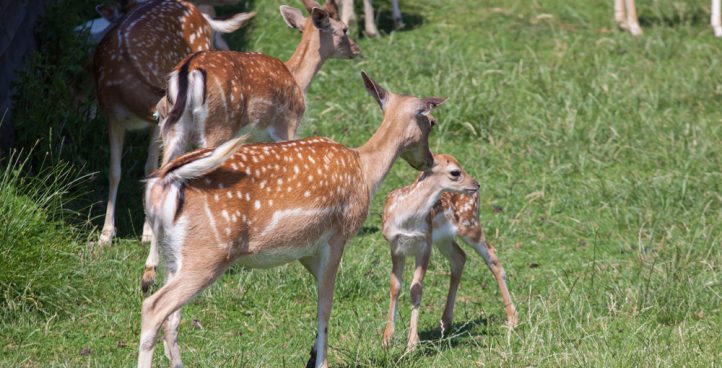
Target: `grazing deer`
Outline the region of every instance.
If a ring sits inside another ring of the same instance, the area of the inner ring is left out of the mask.
[[[209,51],[192,54],[179,64],[169,78],[168,96],[158,103],[164,147],[162,163],[167,163],[186,151],[189,141],[200,147],[215,147],[237,135],[244,128],[259,132],[256,140],[279,140],[296,139],[296,132],[305,110],[305,93],[314,77],[326,59],[334,57],[353,58],[359,54],[359,49],[346,33],[346,25],[334,19],[337,10],[333,1],[327,2],[324,10],[315,1],[304,1],[312,17],[305,18],[298,9],[282,5],[280,11],[288,25],[302,31],[302,38],[295,52],[285,64],[275,58],[256,53]],[[142,291],[146,292],[154,282],[159,258],[157,249],[151,243],[141,284]],[[171,108],[169,101],[175,101]]]
[[[364,21],[365,33],[370,37],[375,37],[379,34],[374,18],[374,8],[373,10],[372,0],[363,0],[364,14]],[[354,7],[353,0],[342,0],[341,9],[341,20],[347,25],[356,18]],[[399,29],[404,27],[401,12],[399,7],[398,0],[391,0],[392,8],[392,16],[394,25],[394,29]]]
[[[297,260],[314,276],[317,288],[317,334],[307,366],[327,367],[327,337],[336,275],[346,242],[358,231],[367,216],[372,197],[399,155],[416,169],[425,170],[433,165],[433,158],[428,148],[428,135],[435,122],[430,110],[444,102],[445,98],[420,98],[388,92],[362,72],[365,87],[385,112],[383,122],[368,142],[355,150],[325,138],[312,138],[295,141],[242,145],[243,138],[235,138],[214,149],[203,149],[186,154],[166,164],[146,183],[145,208],[165,260],[168,274],[166,284],[143,302],[138,367],[150,367],[157,331],[164,321],[166,350],[173,366],[181,366],[177,337],[180,308],[209,285],[234,263],[253,268],[269,268]]]
[[[635,8],[635,4],[634,0],[614,0],[614,17],[616,22],[620,28],[629,31],[632,35],[637,36],[642,35],[642,30],[639,24]],[[721,0],[711,0],[711,25],[716,37],[722,37],[722,19],[720,10],[721,8]]]
[[[486,241],[479,219],[479,183],[466,173],[455,158],[448,155],[439,154],[434,156],[434,166],[420,175],[414,184],[393,191],[388,194],[383,215],[383,235],[390,245],[392,262],[390,289],[390,302],[383,342],[384,347],[390,346],[394,330],[396,307],[401,288],[406,257],[415,257],[416,265],[410,289],[412,308],[407,350],[413,350],[419,342],[417,328],[423,281],[431,254],[432,244],[449,260],[451,267],[451,280],[445,308],[441,320],[442,333],[450,329],[457,290],[459,285],[466,258],[464,252],[453,239],[459,236],[482,256],[496,279],[505,305],[508,325],[515,326],[518,321],[517,313],[506,284],[506,275],[493,247]]]
[[[115,233],[114,215],[117,191],[121,173],[121,157],[125,130],[153,127],[145,169],[148,175],[157,167],[159,152],[159,140],[160,131],[153,116],[156,104],[165,92],[166,78],[178,61],[191,52],[207,50],[211,47],[211,31],[228,32],[236,30],[253,17],[255,13],[240,13],[224,21],[212,19],[204,15],[191,3],[171,0],[155,0],[144,2],[121,1],[121,12],[107,15],[116,22],[105,35],[99,44],[94,55],[93,68],[99,107],[108,122],[110,142],[110,188],[105,220],[99,243],[109,245]],[[152,235],[147,222],[143,232],[143,240],[147,242]]]

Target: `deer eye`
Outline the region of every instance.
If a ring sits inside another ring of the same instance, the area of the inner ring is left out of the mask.
[[[450,173],[452,177],[457,178],[458,178],[462,175],[461,174],[460,170],[452,170]]]
[[[348,29],[346,26],[344,29],[343,27],[343,31],[342,29],[344,35],[346,35],[348,31]]]

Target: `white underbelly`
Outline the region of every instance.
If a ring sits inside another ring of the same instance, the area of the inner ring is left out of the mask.
[[[314,241],[303,245],[295,245],[271,247],[267,248],[257,247],[250,248],[257,250],[249,254],[239,257],[237,263],[248,268],[271,268],[295,261],[303,258],[317,255],[321,252],[322,248],[327,246],[328,240],[331,234],[324,234]]]
[[[426,249],[427,245],[425,237],[423,234],[417,235],[405,235],[401,234],[397,235],[393,250],[394,254],[398,255],[402,255],[406,257],[414,257]]]

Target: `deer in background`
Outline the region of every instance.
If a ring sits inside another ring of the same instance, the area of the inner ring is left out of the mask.
[[[312,138],[295,141],[243,145],[243,137],[231,140],[214,149],[203,149],[186,154],[164,165],[146,184],[145,207],[167,266],[166,284],[142,303],[138,367],[150,367],[158,329],[164,324],[165,349],[174,367],[182,365],[177,340],[177,331],[180,320],[180,308],[217,279],[233,263],[254,268],[269,268],[297,260],[314,276],[317,288],[317,333],[307,367],[327,367],[327,337],[336,275],[346,242],[355,235],[368,215],[371,199],[399,155],[417,170],[426,170],[433,165],[433,158],[428,148],[428,136],[435,121],[430,111],[446,98],[421,98],[390,93],[362,72],[365,87],[384,111],[383,122],[371,138],[359,148],[352,149],[325,138]]]
[[[397,303],[401,288],[406,257],[415,257],[416,265],[410,290],[412,305],[411,319],[407,345],[407,350],[412,350],[420,343],[417,329],[424,277],[427,270],[433,244],[450,263],[451,275],[449,290],[441,322],[442,334],[451,328],[455,300],[466,258],[465,254],[453,238],[459,236],[484,258],[487,265],[496,278],[506,310],[507,324],[513,327],[518,323],[518,315],[507,288],[505,271],[498,259],[495,249],[486,241],[479,219],[479,183],[466,173],[455,158],[449,155],[438,154],[434,156],[434,166],[420,175],[415,183],[388,193],[383,215],[383,236],[390,244],[392,263],[389,309],[383,339],[384,347],[390,347],[394,330]]]
[[[116,22],[105,35],[99,44],[94,55],[93,70],[99,107],[107,121],[110,140],[110,155],[109,194],[104,226],[99,240],[99,244],[110,244],[115,233],[114,215],[117,191],[121,175],[121,158],[125,131],[129,130],[152,127],[151,139],[145,170],[148,175],[158,166],[160,130],[153,116],[157,102],[165,93],[166,77],[183,57],[192,52],[207,50],[211,47],[211,31],[227,33],[236,30],[245,24],[256,13],[239,13],[224,21],[214,20],[198,11],[195,6],[188,2],[168,0],[155,0],[144,2],[121,2],[121,9],[128,12],[124,16],[116,18]],[[153,236],[146,221],[143,232],[143,241],[147,241]]]
[[[186,152],[190,142],[199,147],[215,147],[239,134],[244,128],[256,133],[256,140],[271,140],[278,141],[296,138],[296,132],[305,111],[305,94],[314,76],[328,58],[353,58],[360,53],[358,46],[347,35],[345,25],[336,19],[336,7],[333,1],[327,3],[323,9],[314,1],[303,1],[312,16],[305,18],[299,9],[281,5],[281,14],[288,25],[302,32],[301,41],[290,59],[284,63],[275,58],[258,53],[207,51],[190,55],[176,67],[169,80],[168,96],[158,103],[163,142],[163,164]],[[141,284],[142,289],[145,293],[154,282],[159,259],[157,250],[151,242]]]
[[[614,17],[616,22],[620,28],[629,31],[632,35],[637,36],[642,35],[642,30],[639,24],[635,8],[635,4],[634,0],[614,0]],[[721,0],[711,0],[711,24],[715,37],[722,37],[722,31]]]
[[[372,3],[372,0],[363,0],[365,33],[370,37],[375,37],[379,34],[374,18],[374,11]],[[354,10],[354,0],[341,0],[341,20],[347,25],[357,17]],[[394,29],[399,29],[404,27],[401,12],[399,7],[398,0],[391,0],[392,8],[392,16],[394,25]]]

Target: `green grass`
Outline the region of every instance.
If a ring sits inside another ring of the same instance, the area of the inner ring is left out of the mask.
[[[430,138],[433,151],[453,154],[481,182],[482,222],[508,273],[510,289],[520,313],[521,324],[513,332],[503,327],[504,311],[493,279],[481,260],[470,252],[460,288],[452,335],[439,337],[438,324],[448,283],[448,264],[435,255],[426,278],[421,313],[422,347],[412,355],[403,352],[410,309],[408,293],[401,295],[395,347],[385,352],[380,343],[387,305],[390,259],[379,229],[383,198],[389,190],[409,183],[415,174],[404,162],[397,163],[376,197],[363,232],[348,244],[337,283],[330,333],[330,364],[343,367],[574,366],[719,366],[722,358],[722,112],[719,107],[722,96],[722,40],[714,39],[708,25],[708,3],[696,1],[639,2],[644,37],[636,39],[614,29],[611,1],[401,1],[410,29],[369,40],[356,35],[365,57],[355,61],[328,61],[312,85],[302,135],[322,134],[349,145],[359,145],[373,133],[383,115],[365,92],[358,72],[363,69],[393,92],[451,97],[435,114],[440,123]],[[58,274],[42,276],[71,292],[46,313],[32,310],[8,310],[0,323],[0,366],[127,366],[135,364],[139,330],[140,276],[147,249],[130,236],[107,249],[88,252],[81,241],[67,240],[77,254],[66,259]],[[233,269],[184,309],[180,332],[181,353],[186,366],[300,366],[305,364],[315,331],[315,290],[310,276],[298,263],[268,270]],[[286,28],[277,11],[278,1],[255,1],[256,18],[247,33],[229,39],[233,48],[265,52],[286,59],[300,36]],[[136,178],[123,181],[139,196],[124,200],[141,202]],[[155,357],[158,366],[169,365],[159,344]],[[24,269],[1,270],[20,274],[39,266],[30,260]],[[140,230],[143,217],[135,211],[132,222]],[[389,3],[379,2],[383,16],[388,15]]]

